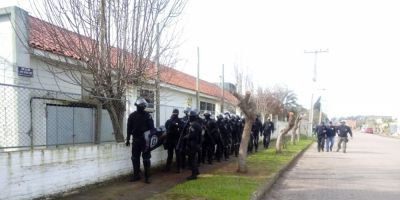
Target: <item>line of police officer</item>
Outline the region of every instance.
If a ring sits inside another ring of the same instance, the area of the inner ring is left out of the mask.
[[[179,172],[187,166],[187,159],[192,172],[191,176],[187,177],[188,180],[196,179],[199,172],[198,167],[200,163],[205,163],[212,164],[214,160],[220,161],[223,160],[228,160],[230,155],[238,156],[240,140],[244,124],[244,120],[239,117],[239,116],[228,113],[218,115],[216,120],[211,118],[211,114],[208,110],[203,113],[204,118],[200,117],[198,112],[194,109],[186,108],[184,111],[185,115],[182,119],[178,117],[179,113],[178,109],[174,109],[170,118],[166,121],[165,126],[167,134],[167,138],[165,144],[168,154],[166,165],[163,171],[170,171],[174,154],[176,157],[176,172]]]
[[[238,156],[239,152],[239,147],[244,126],[245,120],[237,115],[226,113],[217,115],[216,120],[211,117],[211,113],[208,110],[203,113],[204,118],[200,117],[198,111],[194,109],[187,108],[184,110],[185,116],[179,119],[179,109],[174,109],[170,118],[165,122],[166,136],[163,142],[168,154],[166,164],[163,171],[170,171],[174,154],[176,159],[176,170],[177,174],[187,167],[191,169],[192,173],[187,179],[189,180],[196,179],[199,174],[199,168],[200,163],[205,163],[212,164],[214,160],[219,162],[222,160],[228,160],[231,155]],[[146,183],[150,183],[149,179],[149,175],[151,153],[148,140],[146,144],[145,131],[154,130],[154,123],[150,114],[145,111],[147,103],[143,98],[139,98],[135,103],[137,110],[129,115],[127,130],[127,138],[126,145],[130,146],[130,137],[133,136],[132,149],[132,155],[133,175],[130,181],[136,181],[141,179],[140,174],[140,155],[143,159],[144,173]],[[268,148],[270,136],[274,130],[273,124],[269,119],[263,126],[258,116],[252,127],[251,140],[248,147],[248,151],[253,152],[253,146],[257,152],[258,146],[259,135],[263,134],[264,138],[263,142],[264,148]]]

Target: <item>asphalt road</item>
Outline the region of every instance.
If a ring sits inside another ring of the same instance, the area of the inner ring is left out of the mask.
[[[380,136],[361,133],[355,133],[354,139],[349,141],[347,149],[347,153],[336,152],[337,142],[335,139],[335,145],[334,152],[317,152],[317,144],[313,144],[303,155],[293,167],[286,172],[282,176],[263,199],[268,200],[299,200],[304,199],[311,200],[316,199],[331,200],[400,200],[400,139],[384,137]]]

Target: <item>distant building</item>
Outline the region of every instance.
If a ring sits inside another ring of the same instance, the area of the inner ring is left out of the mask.
[[[237,88],[235,84],[227,82],[225,82],[224,85],[224,87],[223,87],[225,91],[227,91],[231,93],[233,93],[237,91]],[[218,83],[214,83],[214,84],[219,86],[220,87],[221,87],[221,83],[220,82]]]

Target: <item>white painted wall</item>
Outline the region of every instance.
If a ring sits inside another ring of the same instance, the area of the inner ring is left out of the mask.
[[[107,144],[83,146],[74,146],[62,148],[2,153],[0,153],[0,200],[26,199],[30,199],[63,192],[112,178],[121,175],[132,173],[131,154],[131,149],[123,144]],[[156,152],[152,152],[152,165],[158,165],[162,161],[155,159],[161,156]]]
[[[0,83],[4,83],[11,84],[10,77],[14,76],[13,75],[13,67],[12,63],[14,59],[12,49],[13,49],[12,36],[12,28],[10,20],[9,21],[10,16],[8,15],[0,15],[0,39],[2,47],[0,49]]]

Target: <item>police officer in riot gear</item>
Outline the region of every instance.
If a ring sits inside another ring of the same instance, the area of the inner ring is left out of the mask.
[[[267,118],[267,120],[264,125],[264,129],[262,133],[263,133],[263,142],[264,148],[268,148],[269,146],[271,134],[274,132],[275,128],[274,127],[274,123],[269,119],[271,118]]]
[[[259,135],[259,134],[262,129],[262,123],[259,118],[259,115],[257,115],[255,120],[252,126],[252,131],[251,129],[253,137],[253,138],[252,142],[253,140],[253,145],[255,149],[255,153],[256,152],[258,151]],[[252,148],[251,147],[250,152],[252,152]]]
[[[183,128],[183,123],[179,117],[179,111],[178,109],[174,109],[170,118],[166,121],[165,126],[165,127],[167,131],[167,136],[166,143],[165,143],[168,155],[167,160],[167,162],[164,171],[169,171],[172,163],[173,157],[174,152],[175,152],[175,156],[178,161],[178,152],[176,151],[176,147],[180,134],[181,129]],[[177,163],[177,170],[179,170],[179,166]]]
[[[239,134],[240,128],[240,126],[238,118],[236,115],[232,114],[231,117],[232,135],[232,150],[231,148],[232,154],[234,154],[236,158],[238,156],[239,148],[239,138],[240,132]]]
[[[190,107],[186,107],[184,110],[184,114],[186,115],[182,118],[181,117],[181,121],[185,122],[184,123],[188,122],[189,118],[189,113],[191,110],[191,108]]]
[[[222,158],[223,154],[224,156],[226,151],[225,148],[226,142],[224,139],[223,134],[224,136],[226,131],[225,126],[223,120],[223,115],[221,114],[220,113],[217,117],[217,122],[216,122],[219,132],[216,143],[217,143],[216,158],[218,162],[220,162]],[[226,157],[225,158],[226,160]]]
[[[183,127],[180,133],[180,138],[179,136],[178,143],[176,149],[178,153],[177,160],[177,164],[179,167],[177,171],[177,173],[179,173],[181,168],[184,169],[186,166],[187,158],[186,160],[187,153],[185,152],[186,140],[184,139],[188,132],[189,122],[189,113],[191,110],[192,109],[188,107],[184,109],[184,113],[185,115],[181,120],[183,123]]]
[[[202,147],[202,162],[205,163],[205,159],[207,158],[208,164],[212,164],[213,159],[215,150],[215,146],[218,134],[218,129],[215,120],[211,119],[211,114],[209,111],[205,111],[203,115],[205,119],[204,120],[204,125],[205,133],[203,142]]]
[[[337,152],[341,149],[341,145],[343,141],[343,153],[346,153],[346,148],[348,140],[348,133],[351,137],[351,138],[353,137],[352,134],[351,128],[349,126],[345,125],[345,121],[343,120],[341,121],[340,122],[340,126],[337,127],[337,133],[339,137]]]
[[[188,133],[185,137],[186,141],[187,141],[186,146],[186,152],[187,152],[189,156],[189,160],[192,173],[191,176],[187,177],[188,180],[192,180],[197,178],[199,171],[197,163],[197,155],[200,149],[201,145],[201,139],[202,129],[198,119],[198,113],[193,110],[189,112],[189,119],[190,125],[189,123]]]
[[[151,155],[149,147],[146,144],[144,133],[149,130],[154,130],[154,123],[151,115],[147,112],[145,110],[148,104],[144,98],[138,98],[135,104],[136,108],[137,108],[135,112],[131,113],[128,118],[127,127],[127,135],[126,146],[130,146],[130,140],[131,134],[133,138],[132,145],[132,156],[131,158],[133,166],[133,175],[129,181],[135,181],[140,180],[140,174],[139,176],[140,166],[140,156],[142,156],[144,169],[145,183],[149,183],[150,169],[151,162],[150,161]]]
[[[224,118],[223,123],[224,121],[225,131],[226,131],[225,134],[222,134],[223,138],[226,142],[225,149],[225,160],[228,160],[230,155],[231,155],[232,151],[232,135],[233,127],[232,127],[230,114],[229,112],[225,112]]]

